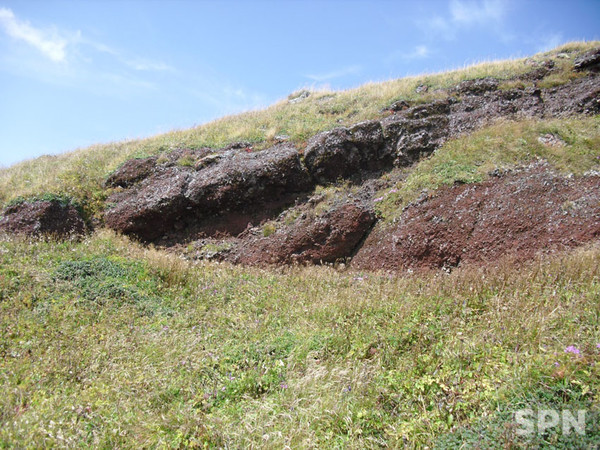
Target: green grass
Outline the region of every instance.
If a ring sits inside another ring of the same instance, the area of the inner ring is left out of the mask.
[[[548,52],[521,59],[480,63],[453,71],[415,76],[364,85],[357,88],[343,91],[313,91],[309,97],[297,103],[291,103],[285,99],[263,110],[247,112],[227,117],[188,130],[177,130],[145,139],[97,145],[56,156],[45,156],[0,170],[0,203],[5,203],[19,196],[30,197],[49,193],[69,196],[77,200],[90,216],[98,215],[103,209],[107,193],[101,186],[107,175],[128,159],[157,154],[179,148],[221,147],[236,141],[248,141],[254,143],[256,148],[263,148],[273,144],[276,135],[287,135],[300,147],[310,137],[318,132],[385,115],[381,111],[400,99],[418,103],[425,102],[447,95],[443,90],[464,80],[492,76],[505,80],[532,70],[531,61],[555,60],[561,70],[547,82],[552,85],[566,82],[573,76],[571,70],[575,55],[598,46],[598,42],[574,42]],[[427,93],[417,94],[414,89],[422,83],[430,87]],[[566,53],[571,56],[567,59],[556,58],[557,53]]]
[[[399,447],[432,448],[591,447],[600,440],[600,246],[595,245],[517,265],[507,259],[485,269],[463,267],[452,272],[399,276],[382,273],[361,273],[338,267],[297,267],[266,270],[206,262],[191,264],[176,256],[141,245],[101,229],[82,240],[65,241],[0,236],[0,447],[104,447],[348,448]],[[101,213],[108,193],[101,185],[107,174],[126,160],[182,147],[222,146],[237,140],[252,141],[258,149],[271,144],[275,135],[286,134],[299,145],[316,132],[382,115],[381,109],[402,98],[421,103],[446,94],[440,91],[468,78],[495,76],[505,80],[501,88],[511,88],[511,77],[532,69],[525,59],[481,64],[456,71],[371,84],[343,92],[315,92],[297,104],[284,100],[264,110],[232,116],[189,130],[177,131],[143,140],[99,145],[58,156],[37,158],[0,171],[0,203],[18,202],[28,198],[75,200],[90,215]],[[599,169],[600,117],[563,120],[503,122],[449,143],[411,169],[403,183],[380,194],[379,214],[389,220],[425,189],[432,191],[447,183],[483,181],[492,169],[513,167],[542,158],[564,173],[580,174]],[[527,438],[517,436],[513,413],[523,408],[588,410],[587,434],[564,436],[557,430]],[[569,51],[570,59],[555,59],[561,70],[542,82],[550,86],[569,81],[573,54],[597,46],[598,42],[570,44],[533,58],[540,61]],[[315,214],[320,214],[355,187],[350,184],[317,188]],[[537,139],[549,133],[565,142],[564,146],[546,146]],[[201,251],[210,253],[227,247],[208,243]],[[427,94],[414,93],[419,83],[431,86]],[[277,231],[273,222],[262,229],[265,236]],[[580,356],[564,351],[570,346],[578,347]],[[292,212],[283,222],[290,225],[297,218]]]
[[[405,180],[393,187],[381,192],[379,198],[383,199],[375,204],[380,216],[387,220],[391,220],[400,214],[404,206],[415,200],[424,192],[430,193],[444,185],[450,185],[456,182],[465,183],[479,182],[488,178],[491,171],[509,169],[539,160],[547,161],[554,168],[564,174],[581,175],[589,171],[600,171],[600,115],[586,118],[545,120],[528,120],[516,122],[503,121],[461,138],[450,141],[411,169]],[[538,139],[549,134],[564,142],[564,145],[546,145]]]
[[[508,260],[491,269],[459,269],[452,273],[399,277],[383,274],[366,274],[323,267],[282,269],[275,272],[209,263],[191,265],[174,256],[140,246],[108,232],[100,232],[79,243],[5,238],[0,244],[0,447],[84,446],[117,447],[191,446],[248,447],[322,447],[435,446],[453,448],[457,442],[498,447],[540,442],[560,446],[575,438],[574,447],[599,441],[598,421],[589,420],[586,437],[564,436],[557,431],[528,441],[516,436],[511,413],[526,406],[534,408],[587,409],[589,418],[598,418],[600,368],[600,248],[596,246],[514,267]],[[564,351],[572,344],[582,351],[580,357]]]

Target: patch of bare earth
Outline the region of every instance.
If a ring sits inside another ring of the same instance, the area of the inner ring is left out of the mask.
[[[397,270],[439,268],[448,268],[466,264],[488,264],[506,256],[519,260],[529,259],[539,252],[552,252],[577,246],[600,237],[600,176],[565,177],[551,171],[546,164],[538,164],[472,185],[457,185],[437,191],[433,197],[422,199],[408,206],[394,225],[382,224],[375,228],[352,261],[352,266],[359,269],[380,269]]]

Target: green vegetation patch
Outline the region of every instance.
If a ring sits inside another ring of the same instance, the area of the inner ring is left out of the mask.
[[[78,304],[94,308],[107,305],[118,307],[126,304],[135,305],[139,314],[172,314],[172,310],[164,304],[160,297],[156,296],[155,289],[156,280],[148,271],[144,264],[103,257],[94,257],[89,259],[65,261],[59,264],[53,275],[53,280],[67,282],[67,286],[63,288],[68,292],[79,294]]]
[[[11,238],[0,241],[0,447],[84,446],[105,447],[326,447],[371,448],[383,446],[452,447],[458,442],[490,446],[539,444],[579,448],[600,439],[594,419],[600,400],[600,305],[600,250],[597,246],[516,267],[507,262],[490,269],[462,268],[451,273],[403,277],[338,270],[324,267],[289,268],[274,272],[204,262],[194,265],[104,231],[76,243]],[[564,436],[557,430],[529,437],[517,436],[514,414],[520,408],[588,410],[587,434]],[[144,312],[138,306],[151,297]]]
[[[76,200],[69,196],[64,194],[44,193],[43,194],[35,196],[26,197],[20,196],[14,198],[6,204],[6,207],[16,206],[25,203],[30,203],[42,201],[54,202],[58,202],[62,206],[67,206],[72,205],[81,211],[81,206]]]
[[[581,175],[592,170],[600,171],[600,116],[586,118],[551,120],[528,120],[516,122],[507,122],[503,121],[464,137],[450,141],[436,151],[428,158],[419,162],[408,174],[405,180],[395,186],[380,193],[376,206],[378,212],[385,220],[391,220],[399,214],[404,206],[415,200],[424,192],[430,193],[443,186],[458,183],[474,183],[487,179],[492,171],[510,169],[539,160],[544,160],[557,170],[565,174]]]

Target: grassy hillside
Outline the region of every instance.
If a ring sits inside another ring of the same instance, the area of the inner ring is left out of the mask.
[[[300,144],[317,132],[385,115],[384,110],[397,100],[406,100],[418,103],[449,95],[444,90],[464,80],[492,76],[505,81],[500,88],[516,87],[512,78],[535,69],[535,63],[552,60],[560,70],[538,83],[542,88],[564,83],[577,75],[571,71],[574,57],[583,52],[598,46],[599,42],[575,42],[532,57],[513,60],[481,63],[462,69],[443,73],[411,77],[379,83],[371,83],[357,88],[339,92],[319,91],[300,101],[292,102],[300,93],[296,93],[264,110],[249,112],[224,118],[191,129],[175,131],[146,139],[97,145],[57,156],[46,156],[21,163],[0,171],[0,203],[5,203],[19,196],[39,196],[47,193],[72,196],[93,215],[102,208],[106,193],[102,189],[102,183],[108,174],[129,158],[151,155],[178,148],[221,147],[232,142],[250,141],[258,148],[271,145],[277,135],[288,135],[292,142]],[[415,88],[420,85],[429,86],[427,92],[417,93]]]
[[[563,254],[548,254],[522,265],[505,258],[484,269],[469,267],[426,274],[357,272],[344,266],[290,267],[265,270],[207,262],[190,263],[177,256],[99,228],[84,238],[60,242],[51,239],[0,236],[0,447],[197,448],[399,448],[595,448],[600,439],[600,243]],[[535,64],[551,59],[559,70],[538,83],[548,88],[569,81],[574,57],[600,43],[573,43],[532,58],[480,64],[460,70],[367,85],[343,92],[315,92],[298,102],[299,92],[266,109],[225,118],[190,130],[177,131],[142,140],[99,145],[66,154],[27,161],[0,171],[0,204],[22,197],[60,196],[65,201],[76,199],[90,215],[101,213],[107,193],[101,185],[108,174],[127,159],[183,148],[218,147],[243,139],[265,148],[283,133],[299,145],[318,131],[390,114],[384,110],[397,100],[424,102],[449,94],[443,90],[467,79],[490,76],[502,79],[501,89],[515,87],[514,77],[536,68]],[[390,221],[422,192],[459,181],[473,182],[485,179],[492,172],[543,159],[560,171],[577,175],[600,170],[600,116],[564,119],[501,122],[449,142],[413,167],[388,173],[375,203],[380,217]],[[513,415],[521,409],[586,411],[585,435],[562,433],[560,427],[521,437]],[[326,199],[359,187],[340,184],[316,189]],[[424,83],[430,89],[418,95],[415,88]],[[272,234],[274,225],[268,222],[262,232]],[[545,145],[548,135],[560,145]]]
[[[403,277],[346,272],[321,267],[286,269],[276,272],[208,264],[190,266],[175,257],[142,247],[104,231],[80,243],[30,242],[14,239],[0,241],[0,393],[0,446],[31,446],[52,445],[117,447],[211,445],[222,447],[323,447],[434,446],[453,448],[460,442],[492,449],[522,443],[583,447],[600,439],[599,418],[600,393],[600,250],[598,246],[516,267],[506,260],[490,270],[462,269],[453,273]],[[587,436],[561,434],[558,428],[527,441],[517,436],[512,413],[524,407],[587,410]]]

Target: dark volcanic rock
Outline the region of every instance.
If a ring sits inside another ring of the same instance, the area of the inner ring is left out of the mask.
[[[600,48],[597,48],[586,53],[574,61],[574,69],[578,71],[587,70],[591,70],[596,72],[600,70]]]
[[[456,92],[460,94],[467,95],[480,95],[486,92],[494,91],[498,89],[499,84],[497,79],[493,78],[482,78],[484,79],[467,80],[460,83],[454,90]]]
[[[128,187],[141,180],[149,176],[154,170],[156,165],[157,157],[153,157],[132,159],[127,161],[111,174],[106,181],[105,186],[110,187]]]
[[[292,201],[298,193],[312,189],[312,184],[308,173],[300,161],[297,150],[292,145],[283,144],[256,153],[228,151],[221,154],[207,165],[198,165],[199,170],[189,167],[168,167],[154,173],[132,188],[112,196],[108,201],[115,205],[105,213],[105,222],[109,227],[122,232],[133,234],[145,240],[155,240],[173,228],[181,230],[189,226],[207,220],[212,222],[211,226],[214,232],[228,232],[227,222],[214,226],[214,216],[225,216],[232,211],[248,213],[273,205],[279,205]]]
[[[449,267],[470,263],[492,263],[507,255],[519,260],[531,258],[539,251],[561,250],[600,238],[600,177],[593,176],[570,179],[551,172],[542,164],[523,171],[493,178],[485,182],[469,185],[459,185],[442,189],[433,197],[411,205],[404,210],[396,225],[376,228],[370,235],[352,262],[353,267],[364,269],[416,269]]]
[[[62,237],[72,234],[82,234],[85,230],[85,225],[78,210],[71,204],[66,204],[58,200],[37,200],[39,201],[25,202],[10,206],[5,209],[3,216],[0,220],[0,230],[18,234],[33,235],[47,234]]]
[[[402,116],[392,116],[382,121],[386,138],[386,153],[396,166],[406,166],[417,160],[421,157],[431,153],[445,142],[449,135],[448,125],[449,123],[447,115],[433,115],[422,118],[414,119],[408,119]]]
[[[393,113],[387,117],[321,133],[310,139],[302,160],[292,144],[283,143],[266,150],[253,152],[249,143],[241,142],[220,150],[202,149],[180,149],[160,157],[160,164],[153,158],[125,163],[106,183],[111,186],[125,188],[109,197],[110,208],[105,214],[105,222],[111,228],[162,245],[177,245],[197,240],[227,240],[227,252],[208,253],[236,262],[253,264],[332,261],[351,256],[374,222],[373,213],[361,203],[373,198],[373,192],[358,201],[337,202],[325,213],[317,214],[308,207],[292,225],[278,222],[276,232],[270,236],[257,235],[255,226],[277,218],[283,209],[293,204],[300,209],[315,185],[332,183],[345,179],[364,184],[395,167],[408,166],[429,155],[450,139],[460,136],[497,121],[534,117],[547,118],[600,113],[600,77],[593,72],[548,90],[532,87],[499,90],[498,80],[491,78],[465,81],[444,93],[447,98],[411,107],[402,100],[393,105]],[[409,254],[388,243],[389,237],[377,231],[366,240],[368,244],[357,256],[361,268],[378,265],[380,260],[391,267],[410,267],[453,265],[470,259],[457,249],[462,243],[454,243],[454,231],[439,231],[436,227],[434,231],[443,241],[435,251],[428,243],[429,236],[406,234]],[[550,63],[535,64],[547,74],[555,70]],[[421,226],[416,218],[406,214],[402,215],[408,222]],[[375,243],[384,242],[389,250],[379,250]],[[507,217],[511,214],[509,207],[502,203]],[[464,187],[457,187],[456,195],[462,195]],[[526,214],[525,206],[519,206],[521,215]],[[501,191],[511,200],[513,193]],[[450,204],[453,200],[448,196],[443,202]]]
[[[333,182],[340,178],[348,178],[359,175],[364,171],[379,169],[386,166],[390,166],[393,160],[389,160],[386,153],[380,153],[384,146],[384,135],[380,121],[366,121],[349,128],[338,128],[331,131],[320,133],[309,140],[304,156],[305,163],[310,173],[318,183]]]
[[[565,85],[545,90],[541,93],[544,104],[544,117],[564,117],[576,114],[596,114],[600,113],[600,77],[595,76],[577,79]]]
[[[104,219],[107,226],[117,231],[138,236],[146,240],[152,240],[161,236],[176,223],[187,210],[188,204],[184,196],[184,192],[191,174],[191,170],[177,167],[170,167],[145,179],[140,184],[129,190],[111,196],[108,201],[116,205],[105,213]]]
[[[243,209],[251,202],[257,204],[275,201],[286,197],[291,193],[305,192],[313,187],[308,173],[300,161],[297,150],[290,144],[281,144],[274,147],[256,153],[240,152],[226,154],[215,164],[209,166],[193,174],[185,191],[185,197],[200,214],[212,214],[233,209]]]
[[[373,210],[364,203],[357,201],[343,204],[331,209],[321,216],[317,217],[307,216],[299,219],[293,224],[278,230],[270,236],[249,236],[243,237],[241,243],[226,255],[225,259],[231,262],[252,265],[306,263],[328,263],[351,256],[358,245],[364,238],[376,220]]]

